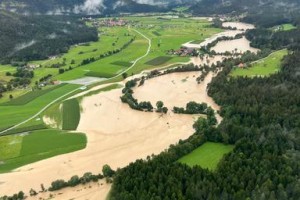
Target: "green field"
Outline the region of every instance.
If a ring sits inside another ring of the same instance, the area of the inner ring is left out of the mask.
[[[289,24],[284,24],[273,27],[272,28],[273,31],[288,31],[298,28],[292,24],[288,23]]]
[[[42,130],[36,131],[30,133],[26,133],[15,135],[4,136],[0,137],[0,173],[4,173],[21,166],[44,159],[52,157],[58,155],[71,152],[85,148],[87,140],[85,134],[75,133],[68,133],[57,130]]]
[[[186,155],[178,160],[181,163],[187,164],[187,165],[192,167],[197,165],[203,168],[206,168],[210,170],[214,170],[216,169],[219,162],[225,154],[229,153],[233,150],[234,146],[230,145],[226,145],[219,143],[206,142],[206,143],[201,146],[190,153],[191,154]]]
[[[48,104],[67,93],[76,89],[80,86],[76,85],[67,84],[38,97],[24,105],[16,106],[0,106],[0,120],[1,118],[0,125],[0,130],[10,127],[27,119],[35,114],[43,108]],[[34,120],[40,121],[41,119],[38,118]]]
[[[165,56],[162,56],[155,58],[145,63],[145,64],[154,66],[161,65],[171,60],[173,58],[171,57]]]
[[[277,51],[271,54],[267,57],[258,61],[252,63],[250,67],[248,68],[241,68],[235,67],[230,74],[230,75],[234,77],[241,76],[249,77],[258,76],[268,76],[277,72],[280,70],[282,58],[288,53],[286,49],[278,51]]]
[[[1,104],[0,105],[1,106],[15,106],[24,105],[43,95],[52,91],[58,88],[63,86],[65,84],[60,84],[62,85],[59,85],[45,89],[38,90],[26,93],[26,94],[17,98],[11,100],[11,101]]]
[[[79,103],[77,99],[71,99],[63,102],[62,110],[63,112],[63,120],[62,129],[65,130],[76,130],[80,120],[80,108]]]

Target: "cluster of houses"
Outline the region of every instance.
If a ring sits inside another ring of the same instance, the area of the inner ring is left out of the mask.
[[[107,18],[109,19],[104,19],[100,20],[96,19],[89,19],[89,21],[91,21],[93,26],[96,27],[109,27],[124,26],[128,25],[129,22],[127,20],[119,18]]]
[[[168,51],[168,54],[171,55],[176,55],[184,57],[185,56],[194,56],[198,54],[197,50],[193,48],[191,48],[181,47],[180,49],[176,50],[172,49]]]

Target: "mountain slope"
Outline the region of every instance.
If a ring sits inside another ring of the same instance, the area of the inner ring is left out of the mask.
[[[85,42],[98,39],[97,32],[94,28],[89,28],[81,21],[73,17],[65,16],[22,16],[8,12],[0,11],[0,60],[3,64],[13,60],[24,61],[35,59],[42,59],[47,57],[50,55],[55,55],[67,51],[69,46],[76,43]]]
[[[43,14],[62,14],[66,13],[87,14],[109,14],[119,12],[144,12],[165,11],[168,7],[195,1],[191,0],[0,0],[0,8],[11,11],[18,12],[28,13],[29,12]]]

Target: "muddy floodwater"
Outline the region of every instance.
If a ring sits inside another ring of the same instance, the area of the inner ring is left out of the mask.
[[[218,42],[216,46],[215,46],[210,50],[213,50],[218,53],[224,53],[228,51],[228,52],[233,53],[243,53],[247,51],[251,51],[252,52],[257,53],[259,50],[250,46],[250,41],[248,40],[244,37],[241,37],[243,38],[232,40],[222,41]]]

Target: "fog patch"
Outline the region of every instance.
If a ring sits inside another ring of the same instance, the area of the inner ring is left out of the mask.
[[[29,47],[35,44],[37,42],[35,40],[31,40],[30,42],[25,43],[17,44],[14,50],[16,51],[20,51],[21,50]]]
[[[53,33],[49,35],[48,34],[47,39],[53,39],[57,38],[57,37],[56,33]]]
[[[75,14],[76,13],[85,13],[90,15],[95,14],[100,14],[100,10],[105,9],[104,3],[103,5],[104,0],[86,0],[83,5],[76,5],[73,10]]]

